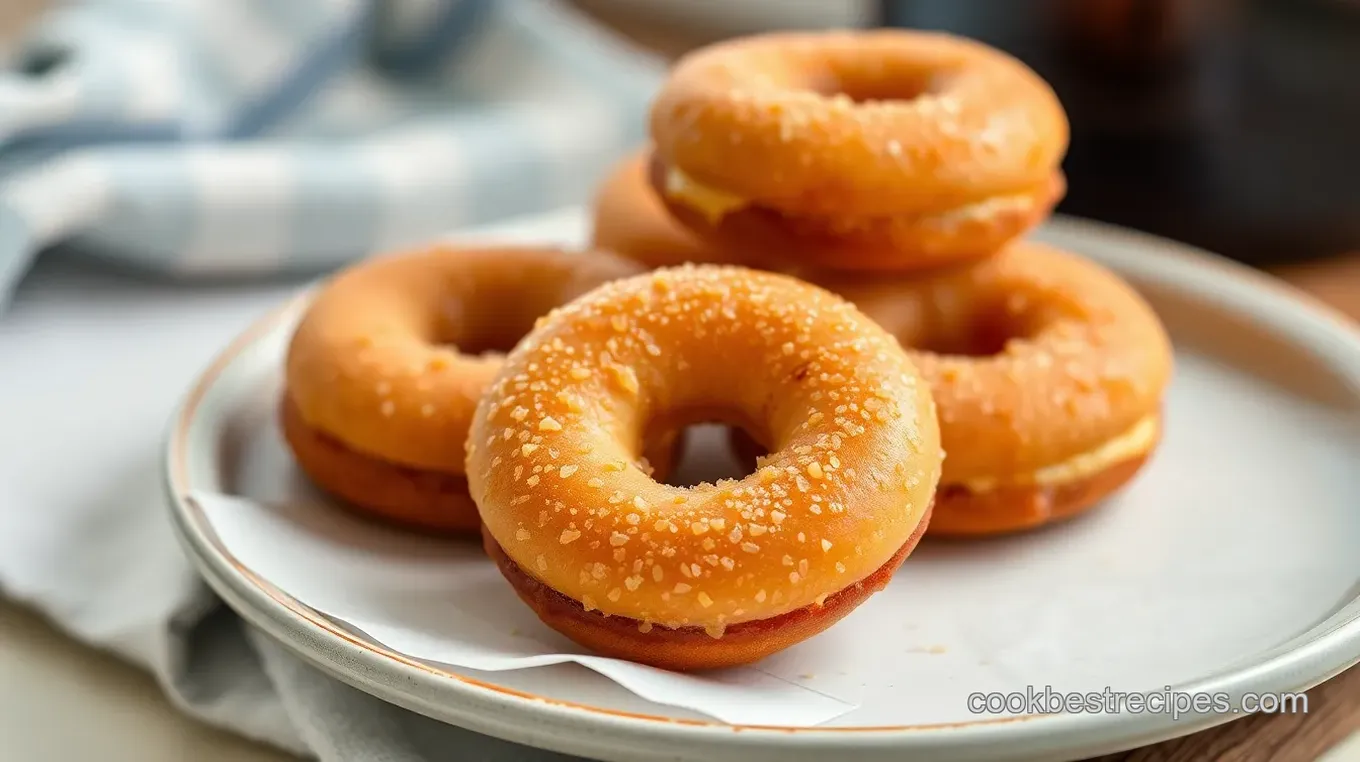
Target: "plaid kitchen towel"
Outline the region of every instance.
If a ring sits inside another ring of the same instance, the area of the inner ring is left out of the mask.
[[[86,0],[63,5],[32,31],[0,73],[0,307],[39,251],[53,246],[174,277],[262,276],[323,271],[373,251],[409,244],[465,225],[580,202],[613,157],[643,139],[645,106],[662,72],[662,64],[619,42],[567,7],[535,0]]]

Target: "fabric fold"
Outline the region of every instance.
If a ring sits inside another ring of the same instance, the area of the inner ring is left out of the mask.
[[[299,0],[283,4],[270,0],[88,0],[64,9],[38,26],[8,70],[0,71],[0,295],[7,294],[41,250],[60,243],[94,257],[178,278],[260,277],[323,272],[376,251],[409,245],[456,228],[583,201],[613,159],[645,138],[644,111],[663,70],[660,63],[615,39],[569,8],[540,0]]]

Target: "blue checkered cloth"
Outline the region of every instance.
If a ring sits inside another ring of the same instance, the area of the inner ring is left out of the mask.
[[[31,31],[7,66],[0,68],[0,305],[40,251],[59,244],[93,256],[177,277],[265,276],[326,270],[375,251],[406,245],[467,225],[581,201],[613,158],[645,138],[643,116],[663,64],[628,47],[567,7],[535,0],[87,0],[68,4]]]

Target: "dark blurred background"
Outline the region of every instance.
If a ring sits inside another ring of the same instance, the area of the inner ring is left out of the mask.
[[[1045,77],[1063,100],[1072,122],[1072,144],[1065,166],[1071,190],[1058,211],[1122,224],[1175,238],[1258,264],[1276,264],[1360,249],[1360,1],[1342,0],[882,0],[875,21],[881,25],[946,30],[982,40],[1016,55]]]

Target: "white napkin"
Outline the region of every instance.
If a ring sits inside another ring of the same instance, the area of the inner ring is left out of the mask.
[[[190,382],[228,340],[301,284],[261,286],[186,286],[143,280],[54,256],[43,260],[20,288],[0,327],[0,568],[0,592],[35,606],[76,637],[153,671],[172,700],[183,710],[210,723],[294,751],[314,754],[327,761],[548,760],[562,757],[485,737],[406,712],[331,680],[246,626],[211,594],[190,568],[171,532],[159,477],[166,420]],[[533,227],[519,229],[532,238]]]

